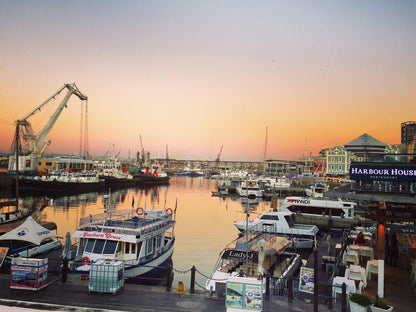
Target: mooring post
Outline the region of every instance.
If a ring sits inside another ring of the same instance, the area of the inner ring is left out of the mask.
[[[61,276],[61,279],[62,283],[66,283],[67,279],[68,271],[68,259],[65,257],[63,260]]]
[[[169,292],[171,291],[172,277],[172,268],[171,264],[168,264],[167,269],[167,274],[166,287],[166,291]]]
[[[293,276],[289,276],[288,281],[288,303],[292,303],[293,301]]]
[[[346,298],[346,285],[344,282],[341,287],[342,291],[341,306],[341,310],[342,312],[346,312],[347,301]]]
[[[268,270],[266,273],[266,290],[265,297],[266,301],[269,301],[270,299],[270,274]]]
[[[190,293],[194,293],[195,291],[195,275],[196,269],[194,265],[191,269],[191,276],[190,289]]]
[[[316,246],[314,249],[314,312],[318,312],[319,289],[318,272],[318,251]]]

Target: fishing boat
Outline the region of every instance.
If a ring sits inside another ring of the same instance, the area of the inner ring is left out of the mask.
[[[214,291],[218,288],[223,288],[229,278],[235,276],[244,276],[263,279],[265,283],[265,276],[266,272],[270,272],[270,281],[271,285],[275,285],[278,281],[291,276],[296,273],[300,266],[301,258],[299,254],[286,251],[290,243],[288,239],[284,237],[262,233],[247,233],[247,235],[243,235],[227,245],[220,253],[213,271],[205,286],[207,290]]]
[[[56,224],[50,223],[47,228],[41,225],[36,222],[30,215],[23,223],[0,236],[0,244],[2,267],[9,268],[12,259],[16,257],[33,257],[41,254],[45,254],[56,249],[62,248],[62,244],[59,239],[59,236],[48,228],[55,229],[56,231]]]
[[[88,273],[93,264],[103,260],[124,262],[124,277],[127,283],[143,284],[145,279],[157,276],[164,272],[172,257],[175,238],[174,239],[175,212],[171,208],[160,210],[139,208],[135,209],[116,210],[106,209],[105,213],[80,218],[79,227],[71,237],[79,240],[74,260],[70,267],[75,267],[75,272],[81,273],[81,277]]]
[[[46,175],[40,176],[23,176],[19,178],[19,185],[21,193],[32,193],[49,195],[50,194],[70,194],[83,193],[95,191],[103,191],[105,187],[105,181],[99,178],[98,172],[89,170],[77,172],[73,172],[69,170],[55,170]]]
[[[289,247],[299,249],[312,249],[315,245],[316,240],[319,229],[317,226],[313,225],[296,224],[293,217],[293,213],[276,211],[268,211],[262,213],[259,217],[252,221],[239,221],[233,222],[236,228],[241,231],[257,232],[263,232],[272,233],[277,235],[286,237],[290,242]]]

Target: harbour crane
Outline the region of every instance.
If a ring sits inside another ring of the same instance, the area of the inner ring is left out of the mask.
[[[216,161],[216,167],[218,170],[220,158],[222,153],[223,147],[223,145],[222,145],[215,161]]]
[[[88,97],[82,93],[74,83],[70,84],[65,84],[57,91],[45,101],[22,118],[16,121],[16,130],[13,145],[19,146],[19,150],[17,151],[21,156],[19,159],[19,168],[29,171],[36,170],[36,159],[42,156],[45,149],[51,142],[50,140],[46,140],[46,138],[64,109],[72,95],[76,95],[81,101],[87,101]],[[35,133],[29,120],[30,117],[41,111],[41,109],[51,101],[65,89],[67,89],[67,93],[44,127],[39,132]],[[9,157],[9,171],[16,171],[16,155],[14,155]]]

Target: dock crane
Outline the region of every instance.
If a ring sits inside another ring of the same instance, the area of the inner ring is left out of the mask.
[[[17,153],[9,158],[9,171],[16,171],[16,162],[17,156],[21,155],[19,159],[19,170],[30,171],[36,171],[37,162],[36,159],[42,156],[45,149],[52,141],[45,139],[53,127],[64,108],[66,108],[69,100],[72,95],[76,95],[81,101],[87,101],[88,97],[82,93],[74,83],[71,84],[65,84],[57,91],[45,101],[22,118],[16,121],[16,131],[13,143],[14,146],[19,146]],[[65,89],[67,89],[67,93],[44,127],[37,133],[35,133],[28,119],[32,116],[41,111],[42,108],[51,101]]]
[[[218,170],[220,158],[222,153],[223,147],[223,145],[222,145],[215,161],[216,161],[216,167]]]

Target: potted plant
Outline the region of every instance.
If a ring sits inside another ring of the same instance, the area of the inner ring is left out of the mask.
[[[390,312],[394,309],[393,308],[392,306],[388,306],[384,300],[377,295],[379,294],[377,294],[375,299],[374,304],[371,305],[371,311],[376,312]]]
[[[358,293],[354,293],[349,296],[349,298],[350,308],[351,312],[365,312],[367,311],[367,307],[371,305],[371,300],[365,295]]]

